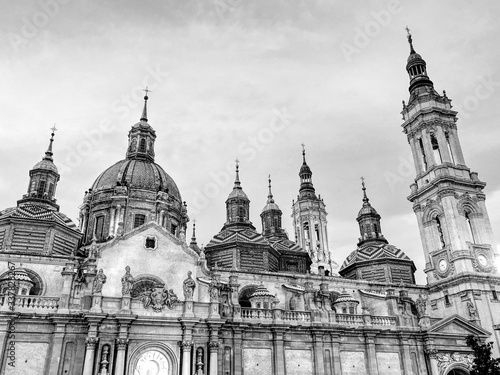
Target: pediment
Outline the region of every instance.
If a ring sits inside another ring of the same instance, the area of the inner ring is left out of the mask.
[[[471,335],[483,337],[489,337],[491,333],[482,328],[477,325],[472,323],[466,319],[458,315],[454,315],[447,318],[445,318],[435,323],[429,328],[428,332],[430,333],[447,334],[465,336]]]

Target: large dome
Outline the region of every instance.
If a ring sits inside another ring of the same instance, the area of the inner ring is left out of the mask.
[[[127,186],[133,189],[140,189],[154,191],[165,191],[179,199],[181,202],[181,197],[178,189],[173,179],[156,163],[144,160],[132,160],[126,159],[118,162],[104,171],[95,181],[91,188],[95,192],[106,189],[111,189],[118,185]]]

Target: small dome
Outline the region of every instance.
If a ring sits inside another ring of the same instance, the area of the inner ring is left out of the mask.
[[[172,178],[156,163],[145,160],[132,160],[126,159],[118,162],[104,171],[95,181],[92,187],[93,192],[106,189],[111,189],[118,185],[123,185],[135,189],[140,189],[154,191],[166,191],[176,197],[181,201],[181,197],[177,186]]]
[[[242,198],[248,200],[248,198],[245,192],[240,188],[234,188],[232,192],[229,194],[228,199],[235,198]]]
[[[300,169],[299,174],[299,175],[306,174],[312,174],[310,167],[305,163],[303,163]]]
[[[359,212],[358,213],[358,217],[364,215],[378,215],[377,211],[368,203],[364,204],[363,205],[363,206]]]
[[[250,297],[250,298],[257,297],[274,297],[263,284],[262,284],[258,286],[254,292]]]
[[[133,129],[137,129],[138,128],[146,130],[149,130],[155,133],[152,127],[148,123],[148,122],[142,120],[132,126]]]
[[[55,164],[50,160],[44,158],[36,164],[35,165],[32,169],[34,170],[39,169],[43,169],[52,171],[56,173],[58,173],[58,170]]]
[[[407,60],[407,64],[408,63],[414,60],[419,59],[423,61],[422,56],[415,52],[410,54]]]
[[[348,303],[358,303],[360,302],[356,299],[349,293],[348,293],[344,288],[342,292],[339,296],[334,302],[334,304],[341,303],[341,302]]]
[[[13,276],[14,277],[10,276],[10,272],[7,273],[7,277],[0,281],[11,280],[13,279],[17,281],[21,281],[28,282],[34,284],[34,283],[31,279],[26,271],[22,268],[16,268],[13,272]]]
[[[281,211],[279,207],[276,203],[272,202],[269,203],[268,202],[262,210],[262,212],[264,212],[272,210]]]

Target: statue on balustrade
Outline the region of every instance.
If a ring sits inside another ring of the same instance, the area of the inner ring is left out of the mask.
[[[125,275],[121,278],[122,288],[122,296],[124,296],[128,297],[131,295],[131,291],[133,287],[135,280],[133,276],[131,275],[129,266],[126,266],[125,271],[126,269],[126,271]]]
[[[92,294],[101,293],[102,291],[103,286],[106,281],[107,278],[103,271],[102,267],[98,272],[94,280],[93,285]]]
[[[188,270],[188,277],[184,280],[183,284],[183,288],[184,296],[185,300],[192,300],[195,288],[196,288],[196,283],[192,277],[192,272]]]
[[[427,300],[427,299],[423,294],[419,294],[419,298],[416,301],[416,308],[418,313],[418,317],[420,318],[426,314]]]

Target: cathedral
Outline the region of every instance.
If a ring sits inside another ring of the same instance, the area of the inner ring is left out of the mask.
[[[457,115],[446,93],[438,94],[428,74],[425,60],[414,49],[411,34],[407,34],[410,52],[405,68],[409,75],[409,99],[403,103],[401,125],[412,153],[416,174],[408,195],[419,226],[428,285],[416,285],[414,263],[397,244],[392,244],[382,231],[382,218],[375,208],[363,180],[359,194],[358,231],[355,250],[345,259],[332,259],[327,232],[328,227],[326,205],[313,182],[313,172],[302,149],[302,165],[297,165],[300,186],[291,208],[293,229],[291,237],[283,227],[280,201],[292,197],[274,197],[271,176],[267,198],[258,196],[261,223],[255,226],[250,220],[250,200],[245,191],[244,165],[235,162],[234,185],[226,200],[226,217],[214,217],[222,227],[204,247],[198,245],[194,223],[190,223],[187,206],[173,178],[155,160],[155,150],[169,145],[155,144],[156,132],[148,122],[147,90],[140,120],[130,128],[124,158],[102,171],[82,198],[77,225],[62,212],[56,200],[59,175],[54,127],[44,156],[29,172],[28,188],[13,207],[0,210],[0,373],[8,375],[348,375],[469,375],[474,356],[464,340],[470,334],[495,343],[495,357],[500,343],[500,278],[496,265],[499,258],[485,202],[484,183],[466,164],[457,130]]]

